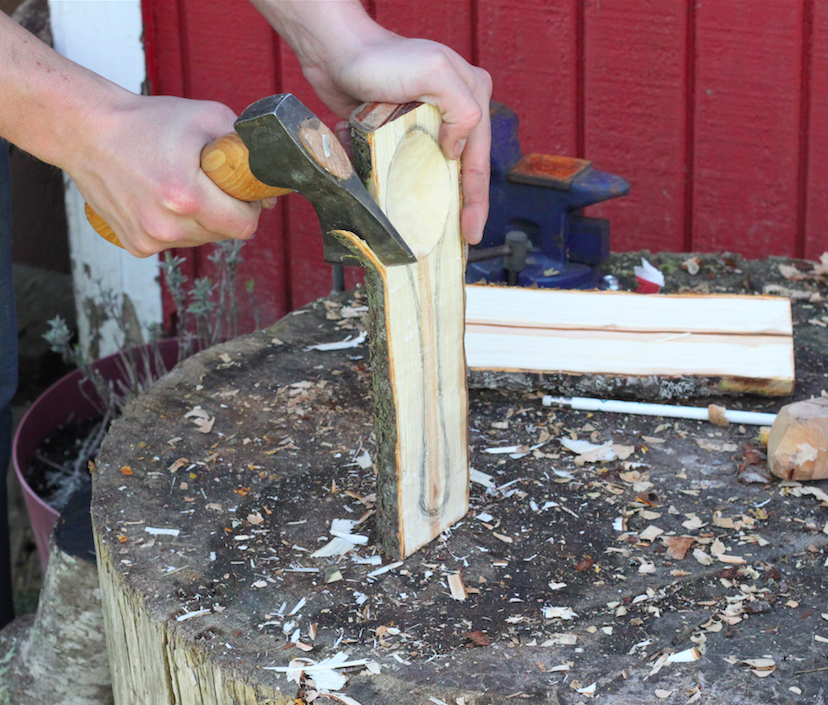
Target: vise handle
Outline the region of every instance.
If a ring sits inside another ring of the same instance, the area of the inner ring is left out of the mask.
[[[284,195],[291,193],[292,189],[270,186],[257,179],[250,170],[248,149],[237,132],[233,131],[207,144],[202,150],[200,161],[202,170],[222,191],[242,201],[251,202]],[[347,178],[353,171],[346,153],[332,131],[316,117],[306,119],[299,131],[301,141],[318,163],[331,173],[341,178]],[[85,213],[91,225],[104,239],[118,246],[123,247],[114,231],[87,203]]]

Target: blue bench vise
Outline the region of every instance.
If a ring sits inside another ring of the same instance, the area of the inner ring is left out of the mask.
[[[490,200],[490,212],[481,243],[470,249],[466,273],[466,282],[508,283],[529,286],[587,289],[600,287],[603,275],[600,268],[609,257],[610,229],[608,220],[582,216],[583,208],[629,193],[630,186],[623,178],[593,169],[591,161],[539,154],[523,155],[519,144],[517,115],[505,105],[493,102],[491,106],[492,136]],[[514,246],[526,252],[515,251],[516,257],[508,256]]]

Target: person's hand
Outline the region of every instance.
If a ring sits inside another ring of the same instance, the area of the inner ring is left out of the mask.
[[[200,154],[205,144],[233,129],[235,116],[232,110],[218,103],[166,97],[136,96],[124,91],[112,102],[100,105],[90,113],[87,125],[77,131],[77,139],[67,163],[61,165],[71,175],[88,204],[102,217],[118,236],[122,245],[133,255],[146,257],[172,247],[189,247],[231,238],[248,239],[255,231],[261,208],[260,203],[245,203],[223,193],[200,168]]]
[[[480,242],[488,213],[491,138],[489,112],[492,84],[488,73],[467,63],[456,52],[438,43],[421,39],[408,39],[389,33],[387,40],[363,47],[363,51],[338,64],[307,67],[305,75],[321,99],[337,114],[346,115],[365,101],[378,101],[398,103],[417,101],[433,104],[441,110],[444,118],[439,140],[446,158],[455,159],[462,156],[462,176],[463,202],[461,229],[468,242],[474,244]]]
[[[108,223],[128,251],[137,256],[148,256],[170,247],[189,246],[230,238],[248,238],[253,234],[262,205],[243,203],[223,193],[200,168],[200,153],[205,144],[233,129],[234,113],[221,104],[172,98],[137,96],[56,53],[0,12],[0,94],[4,102],[0,114],[0,134],[22,149],[70,174],[90,206]]]
[[[467,241],[474,244],[480,241],[487,217],[491,136],[489,111],[492,83],[488,73],[469,64],[456,52],[438,43],[422,39],[407,39],[384,29],[370,19],[358,0],[339,0],[323,3],[300,0],[251,0],[296,53],[306,77],[320,98],[338,115],[346,117],[363,102],[384,102],[401,103],[417,101],[433,104],[441,110],[444,122],[440,136],[441,148],[448,159],[462,158],[463,207],[461,228]]]

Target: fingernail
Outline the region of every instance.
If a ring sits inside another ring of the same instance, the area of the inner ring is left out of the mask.
[[[466,143],[466,139],[461,139],[456,143],[454,152],[455,158],[459,158],[462,154],[464,150]]]
[[[265,209],[272,209],[276,206],[278,198],[276,197],[271,197],[263,200],[262,204]]]

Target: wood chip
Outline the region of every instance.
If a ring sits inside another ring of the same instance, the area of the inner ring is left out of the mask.
[[[659,535],[665,533],[662,529],[654,525],[650,525],[643,531],[639,535],[639,540],[651,542],[655,540]]]
[[[711,423],[718,426],[728,426],[730,423],[726,416],[726,408],[715,404],[710,404],[708,407],[708,418]]]
[[[576,634],[572,633],[561,633],[553,635],[542,643],[540,647],[547,647],[563,645],[567,645],[569,646],[577,644],[578,638]]]
[[[543,610],[543,616],[547,619],[559,618],[565,620],[571,620],[578,616],[577,614],[567,607],[545,607]]]
[[[735,452],[737,448],[736,444],[719,439],[701,438],[695,438],[694,440],[698,446],[704,450],[711,452]]]
[[[692,647],[686,650],[667,656],[667,663],[677,663],[697,661],[701,658],[701,654],[696,647]]]
[[[742,660],[741,663],[748,666],[753,674],[761,678],[767,677],[776,670],[776,665],[774,659],[762,658],[750,659]]]
[[[708,566],[713,564],[713,558],[705,552],[697,548],[693,550],[693,556],[701,565]]]
[[[167,468],[170,473],[174,473],[181,468],[189,464],[189,460],[185,457],[181,457],[175,461]]]
[[[463,601],[467,599],[467,594],[460,571],[448,575],[448,583],[452,598],[458,601]]]

